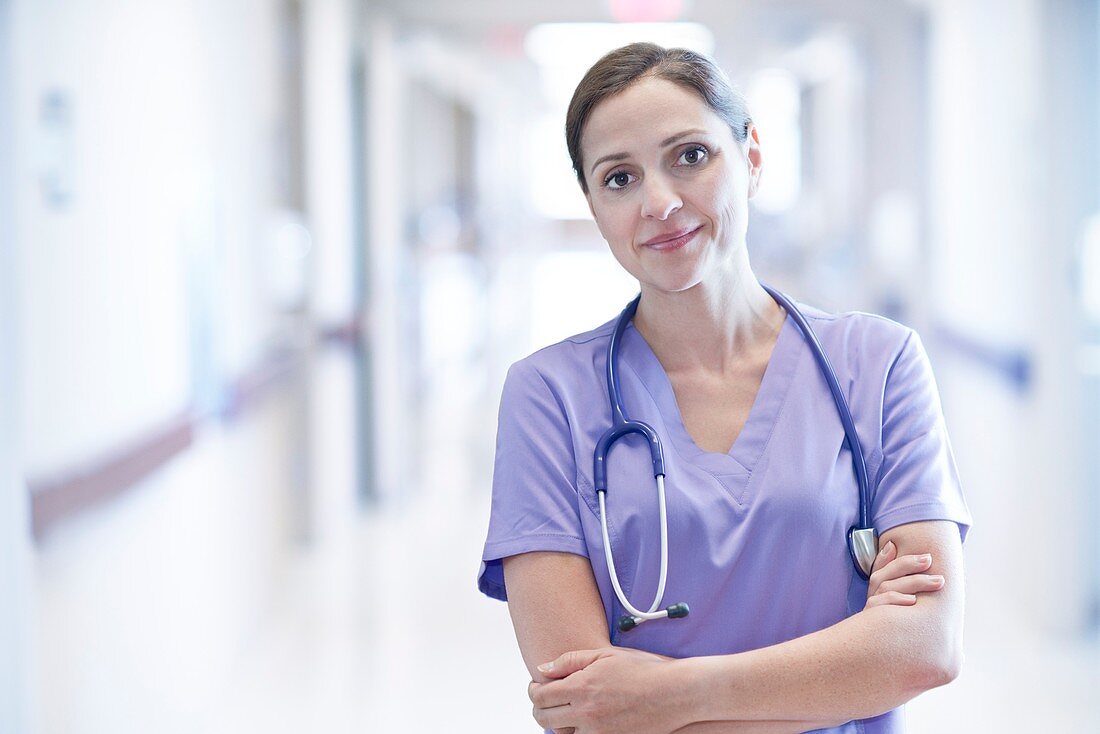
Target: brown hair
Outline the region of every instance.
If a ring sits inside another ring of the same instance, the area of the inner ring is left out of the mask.
[[[590,68],[577,86],[568,108],[565,128],[568,151],[581,188],[587,195],[588,191],[581,158],[580,143],[583,130],[592,111],[602,100],[623,91],[635,82],[646,76],[664,79],[696,92],[711,109],[728,124],[737,142],[745,142],[751,120],[744,97],[732,87],[723,71],[708,57],[700,53],[680,48],[667,49],[653,43],[639,42],[616,49],[605,55]]]

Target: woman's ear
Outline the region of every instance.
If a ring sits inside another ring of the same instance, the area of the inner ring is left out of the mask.
[[[749,176],[748,197],[752,197],[757,193],[762,166],[762,155],[757,127],[753,124],[749,123],[746,131],[747,135],[746,144],[746,158],[749,165]]]

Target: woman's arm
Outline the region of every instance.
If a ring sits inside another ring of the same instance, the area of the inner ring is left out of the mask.
[[[532,552],[504,558],[503,563],[509,610],[523,659],[532,677],[532,687],[551,681],[536,668],[540,663],[557,658],[568,651],[610,647],[607,623],[589,559],[574,554],[551,552]],[[811,721],[713,721],[694,724],[680,730],[677,734],[789,734],[821,727],[824,723]]]
[[[940,593],[920,595],[912,606],[871,606],[831,627],[781,644],[734,655],[702,657],[666,661],[625,654],[616,648],[569,653],[556,660],[551,676],[564,678],[537,688],[535,699],[551,725],[593,725],[604,731],[666,732],[694,722],[721,720],[806,720],[838,723],[877,715],[893,709],[923,691],[953,680],[961,664],[962,621],[964,580],[959,532],[953,522],[931,521],[898,526],[883,535],[883,544],[893,540],[899,555],[928,550],[932,557],[931,570],[946,578]]]
[[[579,555],[556,552],[531,552],[504,558],[503,564],[509,611],[522,657],[534,681],[547,681],[538,670],[537,666],[568,651],[611,646],[603,608],[589,560]]]
[[[928,552],[932,555],[931,573],[943,575],[945,583],[940,593],[921,595],[913,606],[879,606],[867,609],[824,630],[774,646],[736,655],[695,658],[672,663],[683,666],[682,675],[691,682],[688,698],[690,708],[702,719],[770,719],[780,717],[850,720],[878,715],[897,707],[923,691],[948,683],[956,677],[962,663],[964,577],[960,536],[955,522],[929,521],[898,526],[883,535],[883,542],[893,540],[900,554]]]
[[[504,571],[509,592],[509,607],[523,658],[532,676],[529,694],[550,680],[537,670],[538,660],[557,658],[563,652],[570,650],[605,648],[610,645],[604,613],[588,559],[569,553],[538,552],[514,556],[504,559]],[[868,606],[891,604],[906,605],[916,603],[916,593],[939,590],[914,556],[897,556],[897,549],[890,542],[883,542],[884,551],[876,561],[869,592]],[[804,731],[842,723],[848,719],[788,719],[784,720],[718,721],[698,721],[678,730],[676,734],[781,734]],[[639,653],[643,657],[671,659]],[[615,648],[623,652],[637,652],[626,648]],[[545,715],[536,710],[536,718]]]

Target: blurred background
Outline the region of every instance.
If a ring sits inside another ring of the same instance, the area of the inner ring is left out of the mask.
[[[507,366],[536,348],[610,320],[635,291],[601,241],[570,170],[563,137],[565,103],[584,70],[608,49],[639,39],[711,52],[746,94],[763,140],[765,169],[748,236],[756,274],[811,305],[880,312],[919,330],[931,355],[974,526],[967,543],[967,660],[959,680],[908,705],[912,731],[1100,731],[1100,8],[1086,0],[560,0],[550,3],[492,0],[0,0],[0,732],[43,734],[121,732],[533,732],[524,671],[505,605],[479,596],[474,584],[487,522],[497,401]]]

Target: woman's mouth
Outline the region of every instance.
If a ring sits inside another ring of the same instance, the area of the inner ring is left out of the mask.
[[[674,235],[667,239],[646,243],[642,246],[661,252],[668,252],[678,250],[687,244],[702,228],[702,224],[697,227],[680,235]]]

